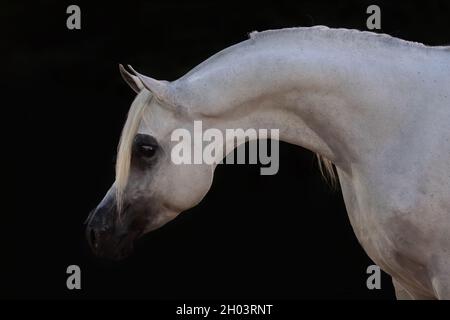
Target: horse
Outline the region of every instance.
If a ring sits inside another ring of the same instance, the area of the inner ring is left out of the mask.
[[[223,132],[228,128],[256,129],[279,128],[279,140],[307,148],[320,156],[327,172],[338,181],[353,230],[368,256],[383,270],[391,276],[397,299],[450,299],[450,47],[425,45],[371,32],[315,26],[252,32],[246,40],[225,49],[209,58],[175,81],[156,80],[120,65],[120,71],[124,79],[137,95],[131,105],[120,139],[117,156],[115,181],[103,199],[88,217],[86,230],[89,244],[97,256],[121,259],[129,254],[136,239],[174,219],[178,214],[198,204],[210,189],[216,164],[174,164],[169,153],[176,143],[169,138],[175,129],[183,128],[192,133],[194,121],[201,120],[204,128],[215,128]]]

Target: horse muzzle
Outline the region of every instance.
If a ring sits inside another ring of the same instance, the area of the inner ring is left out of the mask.
[[[130,232],[115,220],[117,216],[115,206],[101,206],[101,205],[93,210],[86,221],[86,239],[93,253],[98,257],[113,260],[120,260],[129,256],[132,252],[134,240],[136,236],[135,232]]]
[[[134,216],[128,212],[120,217],[117,210],[114,193],[110,189],[104,198],[96,208],[92,210],[85,222],[86,226],[86,238],[93,253],[98,257],[113,260],[120,260],[125,258],[132,253],[134,240],[138,238],[141,234],[138,228],[139,224],[133,224],[129,223]]]

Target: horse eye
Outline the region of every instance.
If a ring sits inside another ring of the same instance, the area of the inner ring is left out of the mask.
[[[154,146],[150,145],[140,145],[139,147],[139,151],[140,155],[146,158],[150,158],[154,156],[156,151],[156,149]]]
[[[139,158],[148,160],[154,157],[156,152],[157,152],[158,146],[157,142],[155,138],[149,135],[145,134],[137,134],[134,139],[133,146],[133,154]]]

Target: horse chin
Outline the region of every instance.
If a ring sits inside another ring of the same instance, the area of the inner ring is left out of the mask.
[[[142,236],[143,232],[129,232],[120,239],[119,240],[116,248],[112,248],[113,251],[109,257],[105,257],[111,260],[118,261],[123,260],[129,257],[134,251],[134,242],[136,241]]]
[[[115,250],[110,253],[106,253],[98,257],[105,259],[113,261],[121,261],[129,257],[134,251],[134,246],[133,242],[131,242],[127,245],[121,247],[116,250]]]

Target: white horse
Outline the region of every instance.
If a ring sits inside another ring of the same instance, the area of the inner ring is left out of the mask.
[[[102,201],[89,217],[87,230],[93,251],[98,255],[118,258],[126,255],[135,239],[175,218],[179,213],[194,206],[204,197],[211,185],[215,165],[201,164],[175,165],[169,156],[175,143],[170,140],[171,132],[178,128],[193,130],[193,120],[202,120],[204,128],[217,128],[223,131],[228,128],[279,128],[280,140],[307,148],[335,165],[350,220],[357,237],[370,258],[392,277],[398,298],[427,299],[450,299],[450,47],[431,47],[383,35],[353,30],[313,27],[286,29],[252,33],[249,39],[219,52],[176,81],[159,81],[134,72],[134,76],[121,66],[122,76],[138,94],[130,109],[119,146],[115,182]]]

